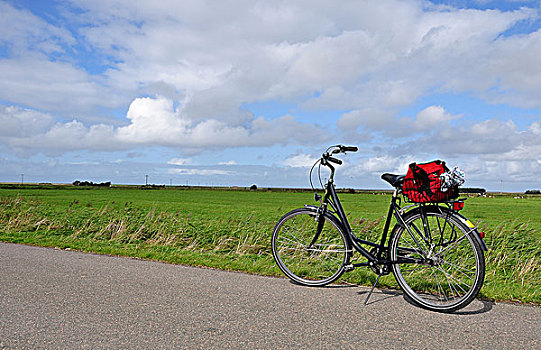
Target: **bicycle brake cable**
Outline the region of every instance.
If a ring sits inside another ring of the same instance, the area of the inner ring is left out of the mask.
[[[321,161],[318,168],[318,177],[320,185],[323,191],[324,189],[325,191],[325,187],[321,179]]]
[[[311,168],[309,175],[310,182],[311,188],[314,191],[316,191],[313,184],[312,178],[312,174],[315,167],[320,161],[320,159],[318,159],[313,165]]]

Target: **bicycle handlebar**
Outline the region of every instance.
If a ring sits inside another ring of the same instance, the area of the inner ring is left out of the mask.
[[[351,152],[357,152],[358,150],[359,149],[355,146],[351,146],[337,145],[336,146],[332,146],[327,149],[327,153],[330,149],[334,148],[331,153],[332,154],[342,153]]]
[[[322,165],[328,167],[331,171],[328,181],[329,184],[333,182],[335,170],[334,166],[329,163],[332,163],[340,165],[344,163],[341,160],[331,156],[339,153],[354,152],[358,152],[358,147],[354,146],[335,145],[327,148],[327,150],[322,154],[321,158],[316,161],[312,167],[310,171],[310,183],[313,190],[314,188],[312,181],[312,172],[319,162],[320,167]],[[324,187],[321,181],[321,175],[318,169],[319,176],[319,180],[322,187]]]
[[[322,154],[322,160],[323,160],[340,165],[343,164],[342,160],[332,157],[331,154],[334,154],[350,152],[355,152],[359,149],[355,146],[351,146],[337,145],[336,146],[332,146],[328,148],[326,152]]]
[[[358,151],[358,147],[354,146],[341,146],[341,149],[343,149],[343,152],[356,152]]]
[[[343,163],[342,160],[329,156],[326,159],[327,161],[338,164],[339,165],[341,165]]]

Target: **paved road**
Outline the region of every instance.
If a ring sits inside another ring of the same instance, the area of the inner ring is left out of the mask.
[[[476,301],[460,314],[445,315],[422,310],[407,303],[400,293],[378,290],[367,307],[362,304],[368,288],[350,287],[310,288],[293,285],[285,279],[261,277],[206,269],[193,268],[129,259],[0,243],[0,349],[55,349],[62,348],[85,349],[115,348],[130,349],[178,348],[187,349],[332,349],[344,348],[367,349],[428,349],[432,348],[541,349],[541,308]]]

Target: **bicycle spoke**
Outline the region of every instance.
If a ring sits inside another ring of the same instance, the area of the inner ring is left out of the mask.
[[[472,274],[475,274],[475,271],[473,270],[466,269],[459,266],[450,262],[444,260],[443,263],[445,263],[449,265],[455,269],[455,270],[463,275],[468,278],[473,280],[473,278],[469,275],[464,272],[465,271]]]
[[[300,232],[298,231],[292,231],[288,229],[286,229],[285,232],[291,238],[290,240],[291,242],[300,243],[302,244],[303,240],[293,233],[291,232]],[[283,236],[282,236],[282,238],[287,238]]]
[[[438,270],[443,273],[444,276],[447,280],[449,287],[450,290],[454,292],[454,294],[458,297],[462,296],[461,295],[456,288],[453,288],[453,286],[455,286],[461,289],[464,293],[464,295],[467,291],[463,288],[461,287],[461,283],[453,283],[452,281],[454,280],[459,281],[453,276],[449,274],[443,269],[439,267],[438,266]]]
[[[435,272],[434,270],[433,275],[436,281],[440,297],[439,299],[442,300],[441,296],[445,297],[446,302],[447,301],[449,300],[447,297],[447,293],[445,293],[445,292],[439,281],[439,278],[437,277],[436,270]]]
[[[293,243],[296,245],[301,246],[303,246],[299,240],[293,240],[286,237],[283,237],[283,235],[280,239],[281,242],[285,241]]]
[[[426,270],[430,269],[431,267],[427,265],[423,265],[417,264],[418,267],[405,270],[408,271],[411,275],[414,272]],[[402,270],[404,270],[403,268]]]
[[[404,238],[407,243],[408,243],[410,248],[412,249],[418,254],[422,257],[425,257],[425,254],[423,250],[417,243],[417,242],[414,237],[410,234],[409,233],[409,237],[410,237],[414,240],[416,244],[415,245],[410,241],[408,237],[405,236]],[[416,246],[418,247],[420,248],[416,248]]]
[[[466,239],[467,239],[467,234],[468,236],[469,232],[465,234],[460,238],[455,241],[454,244],[446,248],[439,252],[440,254],[445,252],[451,249],[453,249],[457,247],[459,243],[460,243]]]

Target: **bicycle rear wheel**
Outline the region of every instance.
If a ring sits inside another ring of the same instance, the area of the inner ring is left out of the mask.
[[[434,206],[413,210],[404,217],[407,229],[397,225],[394,230],[391,239],[390,248],[391,260],[400,262],[392,265],[395,278],[405,293],[416,303],[421,306],[434,311],[449,312],[455,311],[468,305],[477,295],[483,284],[485,272],[484,254],[477,239],[473,235],[477,233],[465,225],[458,215],[442,207]]]
[[[339,225],[330,215],[323,215],[319,218],[323,221],[321,232],[316,241],[312,245],[318,226],[316,211],[306,208],[301,208],[288,213],[281,218],[274,228],[271,241],[273,256],[280,270],[293,281],[299,284],[310,286],[322,286],[333,282],[343,274],[345,265],[349,262],[351,251],[348,240]]]

